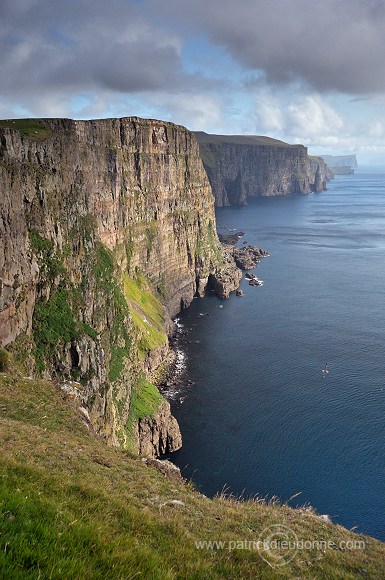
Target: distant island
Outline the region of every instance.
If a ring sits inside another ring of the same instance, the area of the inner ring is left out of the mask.
[[[336,156],[330,155],[321,155],[322,158],[335,175],[341,175],[354,174],[354,170],[357,166],[357,162],[356,155],[355,154],[351,155]]]

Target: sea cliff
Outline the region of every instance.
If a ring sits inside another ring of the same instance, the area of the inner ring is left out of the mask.
[[[341,175],[354,174],[354,170],[358,167],[357,162],[356,155],[355,154],[351,155],[344,155],[340,156],[328,155],[322,155],[322,158],[331,170],[336,175]]]
[[[248,136],[211,135],[203,132],[196,133],[199,144],[201,155],[215,198],[215,203],[218,207],[230,205],[246,205],[248,197],[299,194],[322,191],[326,189],[326,182],[334,176],[321,158],[308,156],[307,149],[302,145],[290,145],[284,142],[266,137]]]
[[[233,261],[224,254],[216,233],[213,198],[194,135],[183,127],[158,121],[135,118],[88,121],[60,119],[0,121],[0,344],[13,353],[15,360],[32,374],[55,379],[69,398],[75,398],[89,424],[107,442],[154,456],[181,447],[181,436],[168,404],[160,395],[153,383],[169,355],[168,334],[172,328],[171,317],[190,303],[195,294],[201,296],[212,286],[224,297],[237,287],[241,276]]]

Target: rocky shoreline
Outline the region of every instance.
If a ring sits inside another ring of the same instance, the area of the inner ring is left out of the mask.
[[[163,373],[157,384],[160,393],[172,404],[182,404],[187,394],[188,390],[194,386],[195,382],[187,378],[187,347],[193,342],[197,343],[200,341],[191,341],[188,337],[189,333],[192,329],[187,328],[181,321],[179,315],[174,320],[174,328],[172,333],[169,338],[170,356],[169,362],[165,368]],[[222,247],[225,258],[230,261],[235,260],[238,270],[247,270],[245,277],[248,281],[250,286],[263,286],[263,281],[258,279],[254,273],[250,273],[249,270],[255,269],[261,259],[270,256],[268,252],[262,249],[252,245],[241,247],[235,245],[246,233],[240,231],[223,235],[218,234]],[[239,287],[235,292],[236,296],[244,296],[244,291]],[[229,297],[221,295],[221,293],[216,287],[212,287],[211,291],[216,293],[220,297]],[[241,273],[240,280],[243,278]]]
[[[169,363],[165,369],[163,374],[157,385],[160,392],[165,399],[172,403],[182,403],[184,399],[182,392],[186,391],[186,388],[193,385],[193,381],[187,379],[186,370],[186,348],[188,341],[187,339],[188,331],[180,321],[179,317],[175,317],[174,322],[175,326],[173,334],[169,338],[169,344],[171,356]]]
[[[231,254],[238,268],[242,270],[249,270],[255,268],[260,259],[269,256],[269,253],[262,249],[252,245],[246,245],[248,241],[244,241],[242,247],[237,246],[236,243],[246,234],[242,231],[235,231],[231,230],[228,234],[218,234],[218,237],[224,248],[231,246]]]

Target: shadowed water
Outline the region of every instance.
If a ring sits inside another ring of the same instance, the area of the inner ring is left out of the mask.
[[[361,169],[353,176],[337,176],[326,192],[307,196],[255,199],[246,207],[217,209],[218,226],[243,230],[246,234],[243,239],[270,252],[272,257],[263,259],[255,272],[264,282],[263,287],[251,287],[243,280],[244,298],[232,297],[225,303],[214,297],[194,300],[192,306],[180,316],[180,321],[189,332],[185,340],[187,375],[195,384],[182,390],[182,402],[173,402],[173,411],[180,424],[184,440],[183,449],[172,455],[172,460],[183,469],[186,477],[192,477],[202,492],[212,496],[226,486],[233,494],[278,496],[284,501],[301,491],[293,504],[309,502],[321,513],[329,514],[334,521],[385,540],[385,170]],[[323,380],[321,371],[327,361],[330,373]]]

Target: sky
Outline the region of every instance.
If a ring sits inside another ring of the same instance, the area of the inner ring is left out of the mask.
[[[359,163],[385,163],[385,0],[323,0],[317,3],[305,0],[0,0],[0,118],[37,117],[68,117],[78,119],[136,116],[166,120],[209,133],[266,135],[291,143],[303,143],[311,154],[357,154]]]

